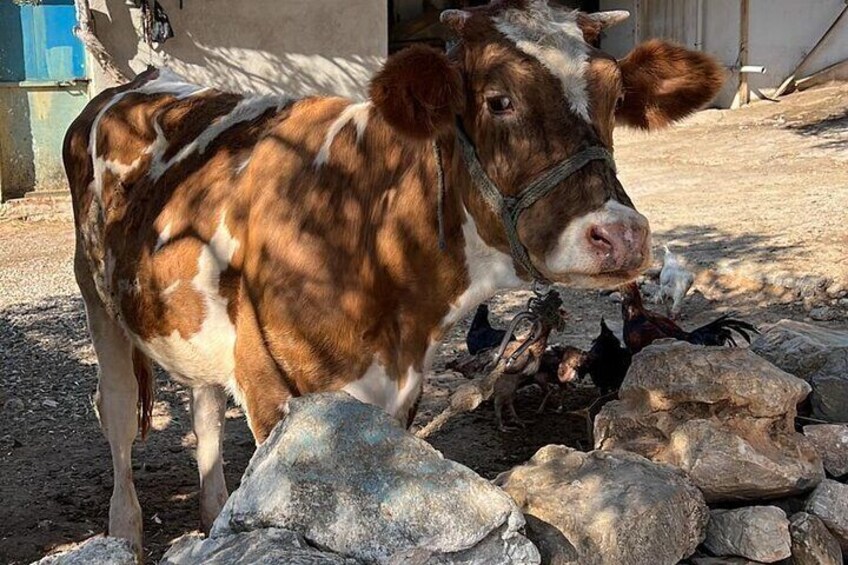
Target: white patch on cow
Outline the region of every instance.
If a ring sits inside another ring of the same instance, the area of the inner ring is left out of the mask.
[[[424,377],[424,373],[416,371],[413,366],[410,366],[407,371],[406,377],[402,386],[398,391],[393,403],[389,407],[388,412],[394,416],[403,426],[412,423],[406,421],[409,416],[409,411],[419,398],[423,389]]]
[[[198,260],[198,270],[191,282],[192,288],[202,297],[204,308],[204,317],[199,331],[186,339],[175,330],[171,335],[155,337],[142,344],[142,349],[172,374],[182,375],[188,385],[215,384],[229,388],[234,373],[235,363],[234,351],[236,332],[227,310],[227,299],[220,294],[220,275],[228,266],[239,245],[238,241],[233,238],[226,225],[224,211],[217,228],[209,243],[202,248]]]
[[[189,83],[169,69],[164,68],[159,71],[157,78],[147,82],[135,89],[131,89],[117,94],[103,106],[93,121],[89,141],[89,149],[93,164],[93,178],[90,188],[99,201],[102,197],[103,184],[102,179],[103,172],[109,167],[114,167],[113,172],[123,176],[118,170],[124,171],[124,175],[138,165],[140,159],[136,159],[133,164],[127,165],[108,160],[101,159],[97,147],[97,136],[102,118],[107,112],[129,94],[135,93],[151,95],[160,94],[170,94],[181,100],[209,89]],[[144,153],[149,154],[161,150],[157,147],[151,146]],[[161,128],[157,128],[157,134],[161,133]],[[154,127],[159,126],[155,122]]]
[[[252,155],[250,155],[242,160],[237,166],[234,171],[235,175],[238,176],[246,169],[250,162]]]
[[[154,247],[154,253],[158,251],[163,247],[170,241],[173,224],[172,222],[169,222],[163,229],[158,236],[157,241]]]
[[[180,280],[176,280],[167,287],[162,291],[162,296],[167,298],[176,291],[179,287],[181,282]]]
[[[121,181],[125,181],[127,176],[137,168],[141,162],[142,157],[138,156],[131,164],[124,164],[114,160],[102,160],[101,166],[106,170],[107,170],[118,176]]]
[[[169,68],[160,68],[156,78],[145,83],[133,91],[142,94],[168,94],[172,95],[179,100],[208,91],[210,87],[204,87],[190,83],[184,78]]]
[[[576,20],[577,12],[550,7],[544,0],[533,0],[525,9],[507,9],[493,18],[494,26],[522,51],[537,60],[561,82],[564,94],[572,110],[579,116],[589,121],[589,101],[587,90],[586,73],[588,69],[588,48]]]
[[[423,373],[416,371],[411,365],[408,369],[402,385],[399,379],[393,378],[389,375],[382,363],[375,359],[362,376],[358,379],[345,385],[342,390],[362,402],[370,404],[381,408],[403,425],[405,425],[411,407],[419,397],[423,386]]]
[[[382,408],[389,412],[389,408],[398,392],[397,382],[388,375],[383,364],[375,359],[362,376],[358,379],[345,385],[342,390],[362,402],[374,405]]]
[[[246,406],[246,401],[243,393],[234,376],[224,384],[228,393],[233,399],[237,405],[242,407]],[[250,425],[250,421],[249,414],[245,411],[249,427]]]
[[[201,524],[206,531],[218,515],[227,498],[227,490],[223,471],[222,448],[222,437],[227,403],[226,394],[223,388],[216,386],[201,386],[192,388],[192,399],[191,406],[193,430],[197,439],[196,456],[200,480]]]
[[[370,111],[372,105],[370,101],[352,104],[345,108],[331,125],[327,132],[323,143],[313,163],[316,168],[321,167],[329,161],[332,143],[341,130],[351,121],[353,121],[356,129],[356,141],[359,142],[364,134],[368,122]]]
[[[465,243],[466,266],[470,282],[469,286],[452,305],[448,313],[442,321],[443,328],[449,328],[472,310],[479,304],[501,290],[520,287],[525,284],[517,275],[514,268],[512,257],[486,244],[479,235],[473,218],[466,212],[465,221],[462,226]]]
[[[587,233],[593,225],[605,225],[617,223],[647,224],[647,220],[637,211],[613,200],[609,200],[599,209],[572,220],[559,236],[557,244],[547,256],[545,260],[547,268],[551,273],[562,274],[593,275],[597,273],[598,256],[590,249]]]
[[[162,151],[155,153],[150,168],[149,175],[156,182],[169,168],[177,164],[195,152],[202,155],[213,141],[220,135],[238,123],[252,121],[273,107],[278,111],[292,100],[289,98],[277,95],[267,95],[245,98],[239,101],[231,112],[215,120],[196,138],[181,148],[179,152],[166,162],[162,162]],[[161,130],[157,129],[157,138]]]

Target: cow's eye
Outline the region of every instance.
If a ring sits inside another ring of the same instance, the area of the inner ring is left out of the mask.
[[[487,106],[490,112],[496,115],[503,115],[511,113],[515,110],[511,98],[505,95],[497,94],[499,95],[488,96],[486,99]]]
[[[620,110],[623,105],[624,101],[624,95],[622,95],[618,97],[616,101],[615,110]]]

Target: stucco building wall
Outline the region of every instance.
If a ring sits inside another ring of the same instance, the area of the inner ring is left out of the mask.
[[[227,0],[183,0],[181,10],[179,0],[159,0],[170,19],[176,35],[158,48],[152,49],[139,39],[140,11],[119,0],[93,0],[91,4],[94,14],[97,33],[120,67],[131,76],[145,69],[148,64],[166,65],[193,81],[234,91],[274,92],[298,96],[320,93],[362,98],[371,75],[378,69],[387,52],[387,3],[383,0],[358,0],[354,3],[331,0],[254,0],[242,2]],[[91,64],[94,93],[109,85],[108,81],[99,71],[96,64]]]
[[[770,95],[791,72],[837,17],[844,6],[844,0],[749,0],[749,45],[748,64],[764,66],[767,70],[765,74],[749,74],[749,82],[752,98],[762,94]],[[697,36],[697,6],[702,5],[701,49],[715,56],[730,69],[738,64],[740,28],[740,0],[619,0],[601,0],[601,9],[625,9],[631,11],[631,18],[619,27],[610,30],[602,42],[602,47],[615,56],[623,56],[635,45],[637,31],[637,3],[643,14],[649,14],[638,23],[642,41],[651,37],[653,29],[667,27],[655,19],[689,8],[682,25],[677,25],[673,30],[687,39],[690,47],[695,47],[693,38]],[[802,76],[811,74],[848,58],[848,19],[844,19],[803,69]],[[715,103],[720,107],[729,107],[733,101],[739,80],[737,72],[732,70],[725,87]]]

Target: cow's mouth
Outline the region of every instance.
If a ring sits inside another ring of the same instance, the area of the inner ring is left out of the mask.
[[[647,219],[634,209],[610,200],[600,209],[573,220],[561,234],[555,246],[545,259],[544,264],[546,274],[551,280],[571,286],[587,288],[604,288],[618,285],[633,279],[651,265],[651,233]]]

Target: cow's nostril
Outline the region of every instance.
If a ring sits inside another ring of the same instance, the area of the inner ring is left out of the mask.
[[[606,253],[613,251],[613,238],[603,227],[596,225],[590,228],[588,232],[588,238],[591,245]]]

